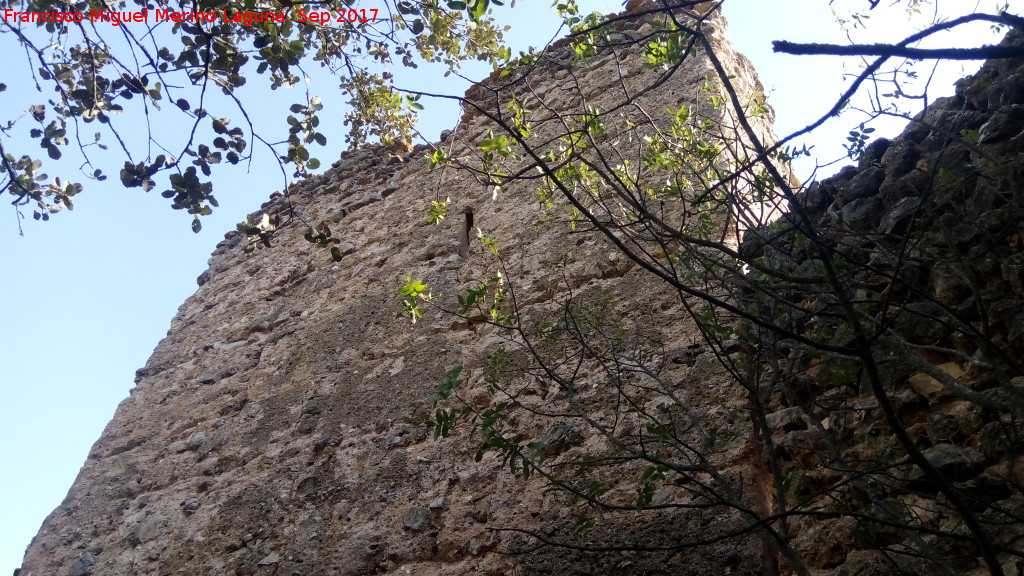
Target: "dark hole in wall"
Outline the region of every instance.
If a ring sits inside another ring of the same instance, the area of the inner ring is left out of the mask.
[[[474,216],[472,208],[466,208],[464,212],[464,224],[460,241],[459,255],[463,258],[467,258],[469,251],[469,244],[474,224]]]

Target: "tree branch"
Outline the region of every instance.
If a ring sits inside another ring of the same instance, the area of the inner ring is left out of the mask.
[[[844,45],[809,43],[797,43],[781,40],[773,42],[773,52],[798,55],[874,56],[901,57],[919,59],[976,60],[999,58],[1014,58],[1024,56],[1024,47],[1016,46],[998,46],[988,45],[976,48],[944,48],[932,49],[918,48],[887,44],[853,45]]]

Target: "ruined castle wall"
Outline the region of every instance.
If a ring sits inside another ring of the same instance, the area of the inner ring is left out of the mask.
[[[1021,162],[1024,146],[1024,63],[1019,58],[988,61],[975,75],[958,82],[955,95],[937,100],[910,122],[900,137],[871,142],[856,166],[849,166],[797,195],[776,223],[747,234],[741,248],[753,266],[768,265],[812,280],[798,286],[749,276],[750,299],[783,311],[787,328],[807,341],[846,347],[846,354],[828,354],[780,335],[774,348],[786,352],[783,376],[768,419],[781,474],[792,481],[784,496],[794,519],[790,527],[794,545],[811,575],[907,574],[912,575],[1021,573],[1024,507],[1020,468],[1024,434],[1019,421],[1024,409],[1024,207]],[[857,348],[853,327],[856,322],[871,344],[867,352]],[[1021,46],[1022,36],[1015,30],[1002,41],[1005,46]],[[833,264],[834,281],[820,280],[826,259]],[[897,421],[917,455],[894,435]],[[838,309],[843,294],[855,319]],[[985,559],[978,540],[992,547],[991,559]]]
[[[431,415],[424,399],[453,365],[466,365],[467,395],[484,394],[482,357],[504,333],[472,318],[461,318],[427,306],[427,316],[413,326],[400,317],[396,285],[409,275],[426,282],[446,307],[456,291],[495,272],[486,248],[466,239],[466,210],[472,210],[473,225],[499,241],[509,280],[527,314],[557,305],[569,295],[599,291],[610,296],[621,316],[657,332],[668,350],[690,350],[690,357],[671,364],[668,376],[692,384],[693,403],[712,409],[739,409],[740,400],[709,355],[691,352],[696,338],[676,295],[666,292],[595,232],[574,232],[537,206],[531,186],[511,186],[495,199],[492,187],[455,168],[428,169],[422,145],[402,159],[374,146],[350,152],[324,174],[298,184],[261,210],[280,223],[270,242],[249,254],[245,235],[232,232],[216,248],[194,294],[184,304],[90,454],[66,499],[47,519],[27,551],[20,576],[223,574],[280,575],[594,573],[608,569],[587,562],[611,562],[637,574],[655,564],[680,575],[717,572],[722,558],[661,555],[649,565],[626,554],[607,559],[545,555],[507,556],[511,536],[492,528],[515,527],[566,533],[571,521],[560,497],[545,491],[542,482],[523,482],[500,472],[501,463],[490,456],[474,463],[472,438],[433,441],[423,423]],[[469,97],[498,114],[503,85],[514,83],[543,121],[588,104],[613,110],[664,73],[644,66],[643,46],[627,42],[648,30],[637,21],[618,26],[619,45],[604,47],[586,67],[575,66],[568,42],[553,49],[535,66],[491,79]],[[716,74],[706,59],[697,56],[662,85],[638,98],[643,109],[661,111],[688,103],[708,115],[703,87]],[[704,22],[741,91],[751,93],[759,86],[747,60],[728,49],[722,18]],[[470,106],[445,148],[464,158],[494,121]],[[308,225],[330,227],[344,257],[333,263],[326,251],[303,240]],[[449,217],[437,227],[424,222],[429,202],[452,197]],[[558,398],[558,389],[541,383],[522,401],[542,404]],[[692,534],[706,529],[712,518],[671,528]],[[639,535],[652,527],[626,521],[621,530]],[[601,441],[580,437],[576,450]],[[675,537],[663,525],[653,531]]]

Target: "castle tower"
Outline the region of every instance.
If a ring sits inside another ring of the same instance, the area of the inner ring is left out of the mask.
[[[95,445],[63,503],[49,516],[28,549],[20,576],[198,575],[547,574],[644,573],[654,567],[676,574],[717,574],[741,561],[755,567],[759,559],[708,544],[705,555],[675,553],[670,542],[696,539],[736,520],[697,509],[645,515],[610,512],[592,528],[596,540],[663,544],[666,550],[644,554],[537,548],[540,539],[572,540],[576,516],[560,494],[547,490],[543,480],[516,478],[493,452],[474,462],[478,441],[467,425],[451,438],[434,440],[424,422],[433,416],[424,396],[436,390],[453,366],[463,366],[461,396],[480,409],[497,399],[487,379],[487,356],[505,345],[513,368],[528,362],[521,342],[472,307],[459,316],[454,296],[502,274],[505,306],[514,300],[516,317],[531,326],[574,305],[595,307],[658,346],[664,362],[660,377],[684,385],[686,401],[712,415],[740,409],[743,402],[710,354],[702,354],[678,295],[625,256],[587,221],[569,222],[573,209],[556,195],[538,198],[541,177],[505,184],[493,182],[494,173],[534,162],[520,150],[506,157],[497,151],[489,175],[463,168],[481,168],[481,140],[509,135],[518,109],[526,110],[537,151],[559,152],[558,135],[599,115],[603,126],[595,150],[616,154],[637,187],[651,186],[658,172],[638,169],[641,140],[666,128],[665,111],[688,109],[687,126],[730,127],[732,102],[718,79],[720,65],[744,102],[764,102],[749,62],[731,49],[719,15],[684,10],[675,17],[702,32],[715,47],[717,65],[692,37],[628,14],[594,35],[593,45],[579,37],[559,42],[536,59],[495,75],[468,92],[464,117],[445,141],[398,156],[377,145],[349,152],[325,174],[302,182],[264,205],[251,222],[278,222],[266,248],[240,232],[229,232],[213,254],[196,293],[183,304],[132,389]],[[550,465],[616,444],[566,415],[544,419],[537,413],[566,401],[565,391],[548,378],[524,370],[504,380],[517,392],[515,417],[546,439],[545,458]],[[622,419],[623,439],[636,424],[595,370],[575,375],[598,419]],[[404,316],[396,287],[408,277],[425,282],[435,297],[414,326]],[[341,261],[303,238],[310,227],[330,230]],[[639,464],[624,469],[619,489],[626,504],[635,498]],[[657,486],[652,504],[681,503],[686,494],[677,486]],[[679,67],[658,61],[660,41],[664,49],[693,51]],[[450,198],[445,219],[435,226],[426,223],[427,208]],[[771,112],[766,108],[752,116],[759,137],[770,136]],[[720,139],[708,132],[709,141],[738,153],[748,136]],[[424,156],[443,149],[448,164],[431,169]],[[499,243],[500,261],[477,239],[477,231]],[[721,456],[742,466],[738,451]],[[671,248],[648,244],[666,258]],[[660,394],[645,399],[656,407]]]

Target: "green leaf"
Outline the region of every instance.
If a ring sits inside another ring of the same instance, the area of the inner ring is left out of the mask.
[[[331,247],[330,251],[333,262],[340,262],[343,257],[341,250],[337,247]]]
[[[488,8],[489,0],[471,0],[469,12],[471,19],[478,20],[484,16]]]
[[[198,215],[196,215],[191,225],[192,230],[194,233],[198,233],[202,230],[202,225]]]

